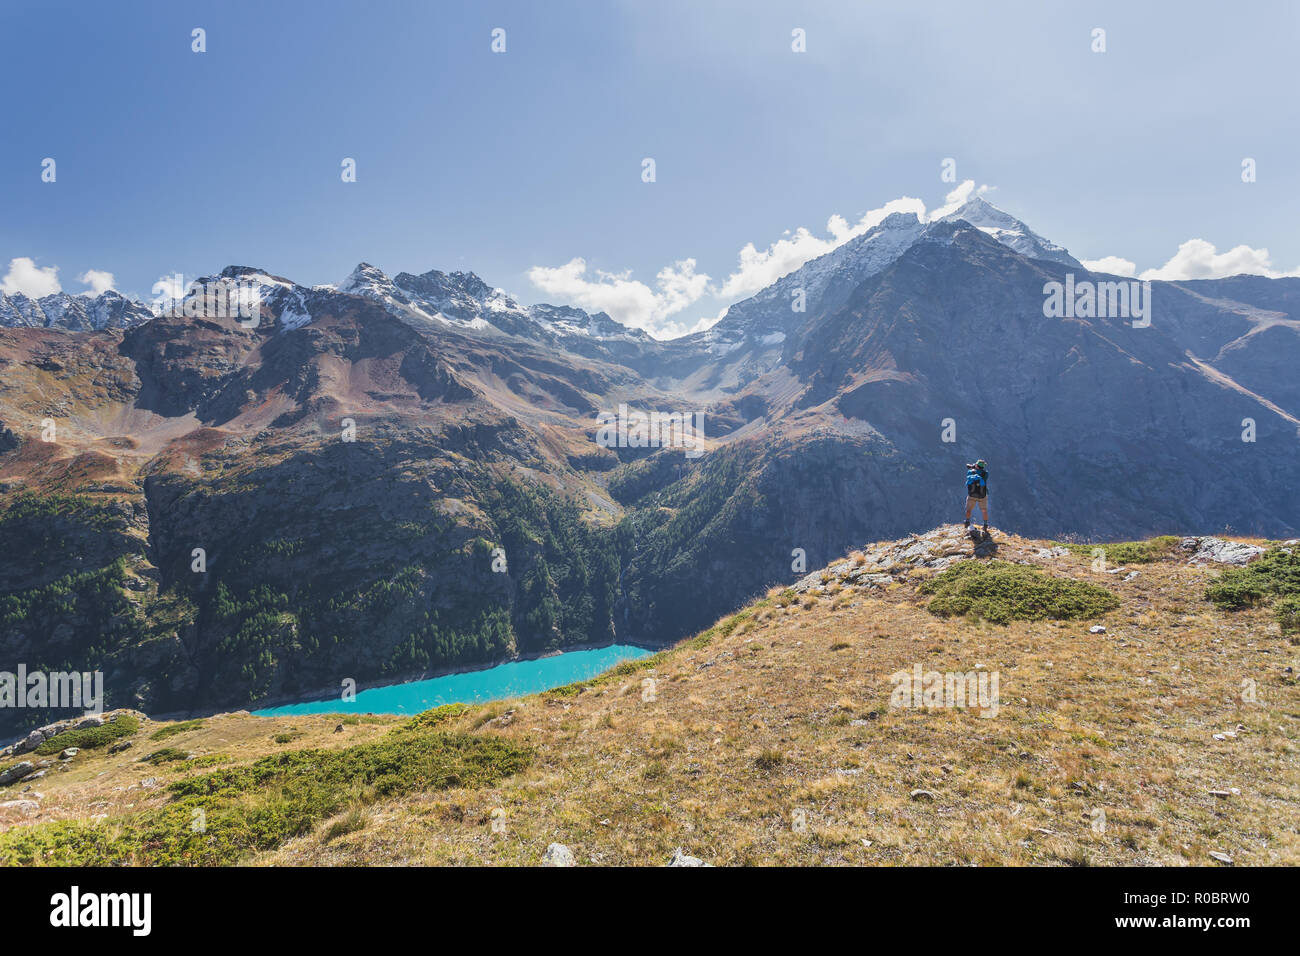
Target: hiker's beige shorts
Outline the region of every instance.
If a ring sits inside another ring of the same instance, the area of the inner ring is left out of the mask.
[[[966,507],[967,513],[970,513],[974,507],[978,505],[982,513],[987,513],[987,496],[983,498],[976,498],[972,496],[968,496],[966,500]]]

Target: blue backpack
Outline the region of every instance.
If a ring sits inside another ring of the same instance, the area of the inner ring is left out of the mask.
[[[971,470],[967,472],[966,481],[966,487],[968,496],[975,498],[984,498],[987,494],[987,473],[976,470]]]

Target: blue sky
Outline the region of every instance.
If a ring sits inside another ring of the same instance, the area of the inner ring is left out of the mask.
[[[667,335],[709,319],[755,281],[835,242],[827,221],[839,215],[849,227],[898,196],[918,197],[932,210],[954,186],[939,179],[943,158],[955,158],[958,180],[992,188],[985,196],[1086,261],[1114,256],[1166,276],[1292,270],[1300,266],[1300,148],[1295,113],[1300,4],[1169,2],[704,2],[312,2],[5,2],[0,7],[0,77],[7,92],[0,144],[0,278],[12,290],[32,279],[21,259],[69,292],[84,291],[87,270],[111,274],[116,288],[146,297],[160,275],[207,275],[229,264],[255,265],[305,284],[338,282],[362,259],[388,272],[468,269],[526,301],[570,301]],[[345,156],[357,161],[357,183],[340,181]],[[207,53],[190,51],[195,27],[206,29]],[[40,181],[45,157],[56,159],[57,182]],[[506,53],[489,48],[495,27],[506,30]],[[1245,157],[1257,162],[1257,182],[1241,182]],[[805,30],[807,53],[791,51],[794,28]],[[1106,29],[1106,53],[1091,51],[1096,27]],[[656,182],[641,181],[645,157],[656,162]]]

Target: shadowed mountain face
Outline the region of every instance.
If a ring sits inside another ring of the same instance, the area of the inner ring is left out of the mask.
[[[466,272],[392,278],[363,263],[339,289],[307,288],[244,266],[223,273],[260,289],[259,320],[179,314],[73,332],[31,319],[0,330],[0,669],[104,670],[110,704],[164,711],[229,707],[509,657],[591,642],[674,640],[701,628],[771,584],[788,581],[857,545],[951,522],[963,510],[962,463],[978,456],[990,461],[992,523],[1030,535],[1120,538],[1224,530],[1286,538],[1300,532],[1293,476],[1300,465],[1300,281],[1246,277],[1150,285],[1150,323],[1044,309],[1050,285],[1113,282],[984,203],[965,218],[927,224],[897,215],[738,305],[713,330],[666,343],[571,307],[523,306]],[[706,453],[690,459],[678,448],[601,447],[596,416],[620,408],[704,414]]]
[[[848,419],[869,422],[910,461],[932,476],[938,500],[962,461],[978,456],[996,463],[994,507],[1000,523],[1042,534],[1129,535],[1176,529],[1233,528],[1260,534],[1292,534],[1300,523],[1300,511],[1279,475],[1295,464],[1300,453],[1291,384],[1245,356],[1265,319],[1238,315],[1177,284],[1154,284],[1149,327],[1125,318],[1050,318],[1043,316],[1044,284],[1065,281],[1066,266],[1017,256],[998,243],[959,224],[916,244],[889,269],[862,285],[844,310],[813,323],[787,366],[805,386],[795,408],[833,410]],[[1224,355],[1254,370],[1236,384],[1213,366]],[[1276,326],[1279,352],[1300,358],[1295,328]],[[941,421],[954,422],[956,442],[941,442]],[[1242,442],[1244,419],[1255,421],[1255,443]]]

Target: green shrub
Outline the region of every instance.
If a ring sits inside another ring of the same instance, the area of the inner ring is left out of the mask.
[[[939,616],[971,615],[997,624],[1005,624],[1015,620],[1071,619],[1096,617],[1119,606],[1119,600],[1107,589],[1090,583],[1055,577],[1033,568],[999,561],[980,562],[966,561],[953,566],[920,586],[920,593],[934,596],[927,609]]]
[[[367,714],[363,715],[349,714],[328,714],[323,716],[327,719],[337,719],[337,723],[347,726],[355,726],[363,724],[382,724],[387,722],[384,718],[376,715]]]
[[[66,748],[92,749],[105,746],[117,740],[132,735],[139,730],[139,719],[129,714],[120,714],[113,720],[109,721],[98,727],[64,731],[46,740],[33,751],[39,755],[49,755],[58,753]]]
[[[326,830],[322,840],[327,843],[347,834],[361,830],[365,825],[365,818],[359,809],[353,809],[345,815],[332,823]]]
[[[159,764],[189,759],[190,753],[187,751],[170,747],[160,749],[141,758],[140,762],[145,763]]]
[[[418,791],[491,786],[529,766],[533,756],[531,749],[493,735],[446,734],[426,731],[337,750],[290,751],[265,757],[247,766],[223,769],[179,780],[168,787],[172,800],[166,805],[94,823],[61,821],[16,828],[0,835],[0,865],[221,865],[234,863],[254,853],[275,848],[345,809],[378,799]],[[199,829],[191,825],[201,809],[206,824]]]
[[[563,699],[575,697],[593,685],[592,680],[585,680],[572,683],[551,689],[545,692],[549,697],[554,698]]]
[[[1274,599],[1300,594],[1300,550],[1289,552],[1281,547],[1270,550],[1248,565],[1227,570],[1206,588],[1205,598],[1222,609],[1233,610],[1269,603]]]
[[[1293,634],[1300,633],[1300,595],[1290,595],[1279,600],[1273,608],[1278,622],[1284,634]]]
[[[206,722],[202,719],[194,719],[165,726],[156,731],[150,736],[150,740],[159,741],[183,733],[203,727]]]
[[[462,703],[453,703],[436,707],[421,713],[394,728],[389,734],[413,732],[432,729],[448,720],[462,715],[468,711],[469,707]]]
[[[757,769],[765,772],[769,772],[776,769],[782,765],[785,759],[783,754],[779,751],[774,749],[765,749],[755,758],[754,762]]]
[[[214,766],[228,762],[232,759],[229,755],[221,753],[214,753],[196,757],[188,763],[193,768],[204,768]]]

